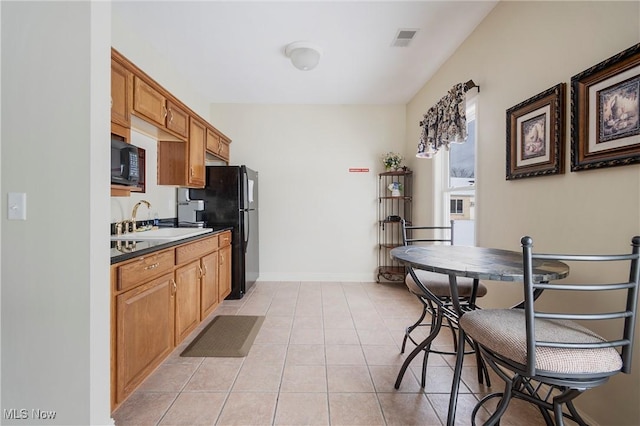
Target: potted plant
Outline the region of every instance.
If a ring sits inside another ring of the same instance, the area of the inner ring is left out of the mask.
[[[388,152],[382,156],[384,166],[387,171],[396,170],[400,169],[402,162],[403,158],[400,154],[393,152]]]

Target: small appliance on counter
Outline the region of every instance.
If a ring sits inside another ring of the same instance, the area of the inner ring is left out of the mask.
[[[189,190],[188,188],[177,188],[177,205],[178,227],[185,227],[204,228],[205,223],[203,220],[199,220],[199,212],[204,211],[204,200],[194,200],[190,199]]]

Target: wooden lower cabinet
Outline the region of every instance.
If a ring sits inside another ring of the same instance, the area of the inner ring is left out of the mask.
[[[175,316],[175,344],[177,345],[192,331],[196,328],[200,321],[200,280],[201,274],[200,261],[195,261],[176,269],[175,273],[177,290],[176,291]]]
[[[111,359],[112,411],[116,409],[143,381],[219,304],[231,292],[231,231],[224,231],[195,241],[130,259],[111,266],[112,318]]]
[[[117,368],[116,387],[116,401],[122,401],[142,382],[153,369],[157,367],[174,348],[174,277],[173,272],[162,276],[134,289],[121,294],[115,298],[116,322],[116,335],[115,348]]]
[[[200,314],[202,319],[206,318],[218,305],[221,300],[218,296],[218,266],[219,253],[216,251],[206,256],[201,259],[201,265],[203,272],[201,280],[201,310]]]
[[[230,232],[228,232],[229,237],[227,238],[228,244],[224,245],[223,241],[224,239],[223,234],[220,238],[219,261],[219,271],[218,275],[219,283],[219,288],[218,299],[221,301],[231,293],[231,255]]]

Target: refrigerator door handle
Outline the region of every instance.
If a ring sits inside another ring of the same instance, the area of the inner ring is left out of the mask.
[[[250,208],[249,203],[249,179],[246,170],[243,170],[242,176],[243,182],[243,204],[242,208],[244,209],[248,209]]]
[[[245,238],[244,245],[245,253],[246,253],[250,236],[249,210],[243,209],[244,229],[245,233],[244,231]]]

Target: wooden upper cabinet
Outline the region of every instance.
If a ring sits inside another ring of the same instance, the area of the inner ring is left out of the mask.
[[[116,123],[126,128],[130,128],[131,119],[130,115],[131,111],[132,95],[132,84],[133,76],[131,72],[124,68],[121,64],[113,60],[111,62],[111,121]]]
[[[206,150],[211,153],[216,154],[219,150],[220,143],[220,139],[219,135],[214,132],[209,128],[207,128],[206,145]]]
[[[201,122],[191,117],[190,122],[188,145],[187,185],[191,187],[204,187],[205,181],[205,156],[206,134],[206,126]]]
[[[222,138],[220,140],[220,145],[218,153],[218,156],[224,160],[228,162],[230,159],[230,150],[229,141],[226,140]]]
[[[223,160],[229,162],[229,141],[219,135],[211,129],[207,127],[206,151]]]
[[[189,114],[184,106],[169,99],[167,94],[157,89],[138,76],[134,76],[134,85],[133,108],[134,112],[148,121],[160,129],[165,129],[170,131],[184,140],[188,139],[189,121]]]
[[[175,103],[167,99],[167,106],[166,127],[170,130],[185,138],[189,137],[188,136],[189,120],[189,114],[185,110]]]
[[[166,100],[165,96],[150,85],[137,76],[134,76],[134,89],[133,110],[155,123],[163,127],[165,126],[165,120],[167,112],[166,105]]]
[[[112,105],[111,132],[129,142],[131,130],[135,130],[158,140],[157,172],[159,185],[178,185],[198,188],[205,186],[205,161],[207,153],[228,163],[230,158],[229,151],[230,140],[159,84],[143,71],[114,49],[112,49],[111,89]],[[112,196],[128,196],[130,192],[120,188],[114,193],[112,186]]]

